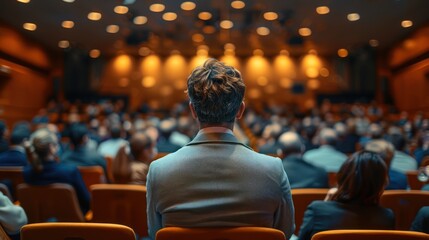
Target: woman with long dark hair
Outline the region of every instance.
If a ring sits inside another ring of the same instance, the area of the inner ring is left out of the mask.
[[[342,166],[337,174],[338,188],[327,201],[314,201],[308,207],[305,213],[303,223],[300,230],[299,237],[300,240],[310,240],[315,233],[326,230],[343,229],[394,229],[394,216],[392,211],[379,206],[379,201],[385,187],[388,183],[388,170],[385,163],[378,154],[368,151],[360,151],[351,156]]]

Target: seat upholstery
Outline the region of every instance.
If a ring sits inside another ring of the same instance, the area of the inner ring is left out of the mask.
[[[40,186],[30,185],[23,183],[18,186],[17,193],[18,200],[25,211],[27,215],[29,223],[34,223],[50,221],[73,222],[84,222],[84,217],[80,208],[75,191],[71,185],[62,183],[58,183]]]
[[[384,230],[330,230],[328,231],[324,231],[317,233],[313,235],[312,240],[406,240],[429,240],[429,235],[424,233],[409,231]]]
[[[193,228],[171,227],[166,227],[168,228],[163,228],[157,232],[156,236],[156,240],[223,240],[285,240],[285,234],[279,230],[271,228],[259,227],[235,227],[213,228]]]
[[[22,227],[21,232],[21,240],[135,240],[135,235],[132,229],[126,226],[115,224],[86,223],[72,223],[68,222],[66,223],[41,223],[29,224]]]
[[[429,192],[422,191],[418,190],[387,190],[382,194],[380,201],[381,206],[392,209],[394,213],[396,221],[395,226],[395,230],[409,230],[414,219],[416,215],[420,208],[429,204]]]
[[[95,184],[97,185],[92,185],[90,189],[92,197],[91,202],[91,207],[93,215],[92,222],[109,223],[113,223],[122,224],[131,227],[139,237],[148,236],[146,205],[146,187],[139,185],[115,184]]]

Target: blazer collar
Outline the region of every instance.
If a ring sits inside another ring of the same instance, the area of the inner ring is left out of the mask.
[[[200,133],[189,143],[185,146],[189,146],[203,144],[232,144],[241,145],[247,148],[253,150],[248,146],[239,141],[238,140],[233,134],[225,133],[211,132],[213,133]]]

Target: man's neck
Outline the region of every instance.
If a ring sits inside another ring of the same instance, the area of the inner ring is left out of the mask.
[[[215,123],[217,124],[209,123],[199,123],[200,127],[200,131],[201,130],[205,128],[218,128],[216,127],[222,128],[226,128],[231,130],[232,131],[233,131],[234,125],[234,123]]]

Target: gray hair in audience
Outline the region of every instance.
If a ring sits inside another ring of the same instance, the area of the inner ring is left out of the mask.
[[[319,134],[320,138],[320,140],[322,145],[329,145],[333,146],[336,144],[337,140],[337,135],[335,131],[331,128],[324,128],[322,129],[321,130]]]
[[[379,154],[382,159],[383,159],[387,166],[388,167],[390,167],[391,161],[393,158],[395,149],[393,145],[389,142],[385,140],[373,140],[369,142],[365,145],[365,150],[373,152]]]
[[[290,154],[296,153],[300,153],[304,152],[305,148],[304,144],[302,142],[299,135],[297,133],[290,131],[284,133],[280,136],[278,141],[281,147],[281,149],[285,155]]]

